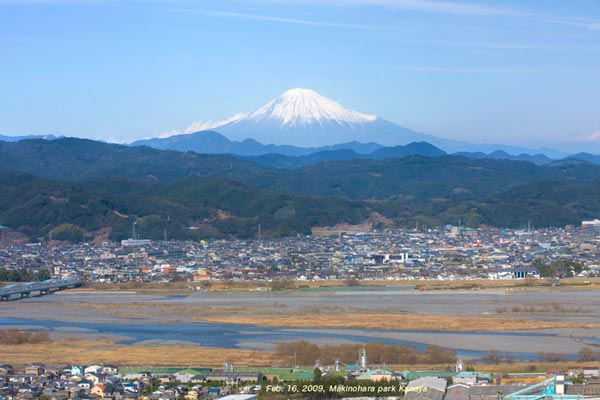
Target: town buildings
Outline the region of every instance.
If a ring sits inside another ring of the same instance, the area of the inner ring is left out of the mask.
[[[360,280],[444,280],[553,278],[575,277],[583,279],[600,275],[600,230],[594,228],[544,229],[532,231],[484,228],[474,230],[455,227],[444,227],[425,231],[401,230],[378,232],[348,232],[333,236],[303,236],[274,239],[246,240],[225,239],[196,242],[144,242],[143,245],[122,247],[115,243],[48,244],[44,243],[16,245],[0,249],[0,272],[30,270],[33,278],[38,271],[46,269],[52,277],[82,276],[87,282],[161,282],[184,281],[200,283],[214,281],[258,281],[293,280],[297,281]],[[558,268],[544,268],[552,264]]]

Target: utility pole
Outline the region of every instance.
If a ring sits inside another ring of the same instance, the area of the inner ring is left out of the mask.
[[[164,232],[164,240],[166,243],[167,239],[167,227],[170,221],[170,216],[168,213],[167,218],[167,224],[165,225]]]

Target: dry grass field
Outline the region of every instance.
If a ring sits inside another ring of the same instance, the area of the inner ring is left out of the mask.
[[[50,365],[82,364],[86,365],[108,363],[124,366],[148,365],[157,366],[207,366],[220,367],[225,362],[235,361],[236,365],[261,366],[277,365],[281,361],[274,352],[263,351],[238,350],[180,345],[120,345],[105,337],[98,337],[97,340],[85,340],[65,338],[44,343],[20,345],[8,345],[0,344],[0,353],[4,362],[14,365],[25,365],[30,363],[39,362]],[[551,368],[566,370],[570,368],[595,367],[598,363],[566,362],[551,363],[529,362],[494,364],[477,364],[477,370],[486,373],[503,373],[533,371],[543,372]],[[427,370],[445,368],[446,365],[422,364],[424,365],[395,365],[389,366],[397,370]]]
[[[197,320],[210,322],[223,323],[249,324],[268,327],[317,328],[360,328],[371,329],[449,331],[465,332],[470,331],[507,331],[541,329],[558,328],[569,328],[600,329],[600,324],[580,324],[565,322],[544,321],[509,318],[465,317],[430,315],[404,315],[382,314],[344,314],[333,317],[329,315],[273,316],[211,316],[197,318]]]
[[[16,345],[10,345],[0,344],[0,352],[3,362],[15,365],[20,365],[32,363],[59,364],[82,364],[87,365],[109,363],[121,366],[134,365],[174,366],[202,365],[207,366],[222,366],[224,362],[235,362],[240,365],[249,365],[264,366],[271,365],[275,360],[274,352],[265,351],[242,350],[232,349],[208,348],[192,345],[125,345],[117,344],[107,338],[100,337],[96,340],[62,339],[43,343]]]
[[[200,306],[164,303],[150,305],[136,302],[118,303],[97,303],[79,302],[67,304],[68,307],[83,308],[90,310],[102,310],[114,316],[133,318],[155,318],[161,315],[184,315],[191,320],[205,322],[242,324],[269,327],[312,328],[351,328],[403,330],[454,331],[460,332],[507,331],[560,328],[600,329],[600,324],[586,324],[558,321],[542,321],[544,320],[510,317],[467,317],[443,315],[417,315],[386,313],[369,313],[356,309],[345,307],[308,307],[290,312],[286,306],[274,304],[268,307],[244,306]]]

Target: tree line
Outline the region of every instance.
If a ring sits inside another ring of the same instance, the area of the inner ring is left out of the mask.
[[[492,364],[513,363],[515,360],[511,353],[502,353],[496,350],[490,350],[481,357],[481,362],[488,364]],[[567,354],[554,352],[538,352],[537,354],[540,362],[565,362],[570,360]],[[587,362],[600,361],[600,351],[595,351],[591,348],[586,346],[581,348],[577,354],[579,361]]]
[[[7,269],[2,267],[0,270],[0,282],[22,282],[41,281],[46,280],[51,278],[50,270],[45,269],[41,269],[35,272],[30,269],[24,268],[14,269]]]
[[[420,352],[413,348],[400,345],[387,345],[381,342],[372,342],[365,345],[357,344],[319,345],[303,340],[298,341],[282,342],[276,346],[276,353],[282,360],[299,365],[314,365],[316,360],[320,360],[324,364],[332,364],[339,361],[345,364],[353,364],[357,363],[359,348],[365,347],[369,364],[447,364],[455,363],[457,359],[456,353],[452,350],[442,348],[438,346],[430,345]]]
[[[49,332],[44,330],[36,332],[21,331],[17,329],[10,329],[5,331],[0,331],[0,343],[10,345],[31,344],[45,342],[49,341]]]

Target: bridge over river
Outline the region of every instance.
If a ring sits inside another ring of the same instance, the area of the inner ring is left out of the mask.
[[[14,296],[18,296],[17,299],[22,298],[29,297],[33,294],[37,293],[40,295],[45,295],[54,292],[82,286],[82,282],[80,278],[76,277],[70,277],[72,278],[58,279],[53,279],[37,282],[32,282],[22,283],[5,286],[0,288],[0,301],[8,301]]]

